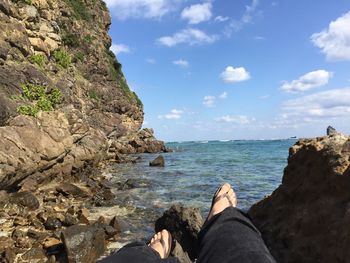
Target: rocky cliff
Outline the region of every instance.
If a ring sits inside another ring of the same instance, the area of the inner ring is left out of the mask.
[[[105,159],[120,160],[119,153],[154,152],[165,150],[164,144],[154,138],[152,129],[140,130],[143,120],[143,105],[135,93],[130,90],[122,72],[121,65],[110,50],[111,40],[108,31],[111,21],[106,5],[102,0],[0,0],[0,189],[17,190],[28,180],[33,179],[40,182],[49,178],[69,176],[79,172],[85,167]]]
[[[288,165],[285,169],[282,184],[268,197],[256,204],[249,210],[249,214],[255,224],[260,230],[267,245],[278,262],[349,262],[350,252],[350,162],[350,137],[332,132],[332,135],[315,139],[303,140],[298,141],[290,150]]]

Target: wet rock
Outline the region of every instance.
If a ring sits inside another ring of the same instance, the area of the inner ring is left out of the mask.
[[[70,196],[69,195],[76,197],[74,198],[84,198],[89,197],[89,195],[88,193],[77,186],[73,184],[69,183],[63,183],[56,188],[57,192],[61,193],[66,196]]]
[[[331,126],[328,126],[327,129],[327,135],[330,136],[338,134],[337,130]]]
[[[105,249],[105,234],[102,229],[91,226],[76,225],[66,228],[62,233],[62,238],[65,248],[67,255],[68,261],[71,263],[85,262],[86,263],[94,263],[104,253]]]
[[[281,185],[269,196],[251,207],[248,212],[253,222],[261,232],[267,246],[277,262],[302,262],[306,263],[317,262],[347,262],[350,257],[350,226],[350,152],[343,150],[350,137],[339,134],[335,135],[311,139],[300,140],[289,150],[288,165],[284,171]]]
[[[129,178],[131,179],[128,179],[124,182],[118,182],[117,185],[118,185],[117,188],[119,190],[128,190],[133,189],[139,187],[139,185],[135,179]]]
[[[151,166],[164,167],[165,165],[165,161],[163,156],[161,155],[160,155],[157,157],[152,161],[150,161],[149,165]]]
[[[11,197],[11,202],[28,208],[33,210],[38,209],[40,204],[38,200],[32,193],[28,191],[26,191],[22,192],[14,193]]]
[[[197,257],[198,251],[198,234],[203,224],[203,220],[199,209],[195,208],[187,208],[180,205],[173,205],[172,207],[164,212],[163,216],[158,219],[155,224],[155,232],[159,232],[163,229],[166,229],[171,232],[172,236],[180,243],[184,251],[188,253],[189,257],[193,260]]]
[[[52,216],[48,217],[48,218],[44,224],[45,228],[48,230],[55,230],[61,227],[62,227],[62,225],[60,221],[55,217]]]

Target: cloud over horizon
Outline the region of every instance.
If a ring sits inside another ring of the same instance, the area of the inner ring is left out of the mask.
[[[183,111],[181,110],[176,109],[172,109],[170,112],[170,113],[163,115],[159,115],[158,118],[159,119],[176,120],[180,119],[182,117]]]
[[[296,80],[295,80],[288,82],[286,81],[282,83],[281,89],[286,92],[293,93],[303,92],[306,91],[326,85],[329,81],[333,74],[332,72],[329,72],[325,70],[317,70],[308,73],[300,77]]]
[[[345,88],[341,89],[336,89],[319,92],[291,100],[289,100],[283,103],[283,109],[285,112],[286,116],[292,117],[294,116],[316,118],[334,117],[349,116],[350,112],[350,88]]]

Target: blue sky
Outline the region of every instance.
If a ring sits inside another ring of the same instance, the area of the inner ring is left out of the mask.
[[[350,1],[338,0],[305,1],[243,0],[226,1],[156,0],[106,0],[112,16],[111,34],[113,42],[112,49],[123,66],[123,71],[130,86],[139,96],[144,103],[145,119],[144,127],[153,127],[158,138],[167,141],[231,139],[256,139],[287,138],[292,136],[311,137],[324,135],[327,126],[332,125],[340,131],[350,134]]]

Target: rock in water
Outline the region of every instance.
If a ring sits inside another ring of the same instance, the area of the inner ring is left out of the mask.
[[[155,226],[155,231],[157,232],[166,229],[170,231],[172,235],[180,244],[184,251],[184,252],[188,253],[189,257],[193,260],[197,257],[198,251],[198,234],[201,228],[203,221],[199,208],[187,208],[180,205],[173,205],[170,209],[164,212],[163,216],[156,221]]]
[[[327,129],[327,135],[330,136],[337,134],[338,134],[337,130],[331,126],[328,126]]]
[[[340,134],[332,136],[298,141],[290,150],[288,165],[285,169],[281,185],[269,196],[251,207],[248,213],[260,231],[268,247],[277,261],[281,263],[288,262],[301,262],[305,263],[324,262],[349,262],[350,254],[350,171],[350,137]]]
[[[69,227],[62,232],[61,238],[63,241],[66,250],[68,261],[70,263],[82,263],[80,262],[89,263],[95,263],[98,258],[104,253],[105,249],[105,235],[103,229],[91,226],[79,225],[75,225],[70,227]]]
[[[148,164],[151,166],[164,167],[165,165],[165,161],[163,156],[161,155],[160,155]]]

